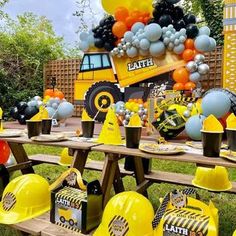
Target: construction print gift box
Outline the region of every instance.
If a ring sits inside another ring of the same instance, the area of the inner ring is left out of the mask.
[[[98,180],[89,183],[85,186],[80,173],[77,169],[72,168],[62,174],[57,181],[50,186],[51,190],[52,198],[52,205],[50,215],[50,221],[55,224],[83,233],[87,233],[94,228],[98,226],[101,220],[102,214],[102,193],[100,184]]]
[[[166,195],[162,201],[161,205],[158,210],[152,223],[154,231],[154,236],[214,236],[218,236],[219,220],[218,211],[212,202],[208,205],[207,205],[199,200],[186,196],[190,194],[196,193],[194,189],[186,189],[182,191],[175,191]]]

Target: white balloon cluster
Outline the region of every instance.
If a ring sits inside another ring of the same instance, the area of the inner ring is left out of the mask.
[[[162,38],[165,45],[168,49],[168,50],[173,51],[177,54],[182,54],[185,49],[184,42],[185,42],[187,38],[186,29],[184,29],[184,28],[179,31],[177,31],[175,30],[173,25],[169,25],[168,27],[164,27],[162,28],[163,34]]]
[[[166,49],[164,43],[160,40],[162,36],[162,29],[159,24],[153,23],[145,26],[142,22],[137,22],[132,26],[131,31],[127,31],[124,35],[124,37],[119,45],[111,51],[111,55],[114,56],[121,57],[125,55],[125,54],[129,57],[133,58],[139,55],[145,56],[150,54],[155,57],[156,57],[160,56],[164,54]]]
[[[36,96],[34,97],[26,104],[30,107],[36,107],[39,108],[42,104],[43,106],[43,102],[41,97],[40,96]]]
[[[87,32],[84,32],[80,33],[80,37],[79,35],[80,39],[79,46],[80,50],[84,51],[84,52],[89,50],[89,48],[94,46],[94,41],[95,41],[93,32],[91,31]]]
[[[46,106],[46,108],[49,114],[49,117],[52,118],[60,120],[68,118],[72,116],[74,111],[74,106],[70,103],[66,101],[66,99],[59,100],[61,99],[57,97],[55,98],[50,98],[47,103]]]
[[[202,76],[208,74],[210,69],[209,67],[205,62],[204,64],[205,58],[206,57],[202,54],[198,54],[194,57],[194,61],[191,61],[187,63],[186,68],[190,73],[190,81],[195,82],[193,83],[198,83],[200,81],[201,77]]]
[[[210,31],[209,27],[205,26],[204,26],[199,29],[199,35],[196,37],[195,42],[194,44],[196,49],[200,52],[209,52],[213,51],[216,47],[216,40],[210,36],[211,31]]]

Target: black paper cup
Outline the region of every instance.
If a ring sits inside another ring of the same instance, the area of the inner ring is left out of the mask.
[[[95,122],[93,121],[82,121],[82,129],[83,137],[87,138],[91,138],[93,137],[94,129]]]
[[[227,135],[227,139],[228,145],[230,150],[236,152],[236,129],[228,129],[227,127],[226,131]]]
[[[136,127],[126,126],[125,129],[126,143],[126,147],[129,148],[139,148],[139,145],[141,137],[142,127]]]
[[[134,160],[132,156],[127,156],[125,159],[124,169],[128,171],[135,171],[135,167]],[[142,158],[141,157],[144,171],[145,174],[149,174],[151,172],[152,166],[152,159]]]
[[[50,134],[51,132],[52,123],[52,119],[42,119],[42,134]]]
[[[222,141],[223,133],[225,132],[217,132],[203,131],[202,129],[202,137],[203,151],[203,155],[207,157],[218,157],[220,156],[220,152]]]
[[[35,121],[27,120],[26,123],[27,124],[28,136],[29,139],[34,136],[39,136],[41,132],[42,121]]]

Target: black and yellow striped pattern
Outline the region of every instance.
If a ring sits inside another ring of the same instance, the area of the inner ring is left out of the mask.
[[[164,215],[164,222],[163,227],[165,230],[165,225],[171,225],[177,227],[186,228],[190,232],[201,232],[203,236],[207,236],[208,230],[209,220],[209,216],[199,214],[192,211],[188,211],[179,209],[168,209]]]
[[[5,211],[9,211],[15,206],[16,202],[16,197],[13,193],[9,192],[5,194],[3,198],[3,205],[2,203],[3,208]]]
[[[82,190],[70,187],[64,187],[64,188],[57,192],[56,194],[56,198],[57,198],[65,200],[79,204],[81,203],[81,200],[83,200],[87,198],[87,192]]]
[[[129,226],[128,223],[125,218],[124,218],[121,216],[117,215],[113,217],[108,226],[109,231],[109,235],[111,236],[115,236],[119,234],[116,234],[116,227],[120,227],[119,236],[126,236],[129,230]],[[116,222],[118,223],[116,226]]]
[[[60,222],[55,222],[55,224],[67,229],[69,229],[80,233],[82,231],[80,229],[76,228],[73,227]]]

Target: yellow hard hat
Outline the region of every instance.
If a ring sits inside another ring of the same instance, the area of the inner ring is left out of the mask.
[[[117,235],[124,236],[122,235],[129,236],[153,236],[152,221],[154,217],[154,211],[152,206],[148,199],[141,195],[135,192],[124,192],[114,196],[108,203],[105,208],[101,224],[95,232],[93,236],[113,236]]]
[[[70,166],[72,164],[73,156],[71,156],[70,157],[68,148],[64,148],[61,153],[60,157],[60,161],[59,159],[58,164],[62,165],[63,166]]]
[[[210,191],[226,191],[231,189],[232,187],[232,185],[230,181],[229,180],[227,169],[225,167],[217,166],[215,168],[211,168],[199,167],[197,168],[194,180],[192,182],[193,185],[200,188],[206,189]]]
[[[236,230],[235,230],[232,236],[236,236]]]
[[[23,175],[16,178],[9,183],[6,187],[4,191],[2,200],[0,203],[0,223],[5,224],[13,224],[21,222],[38,216],[50,210],[50,196],[49,185],[47,181],[42,177],[38,175],[34,174],[26,174],[28,175]]]

